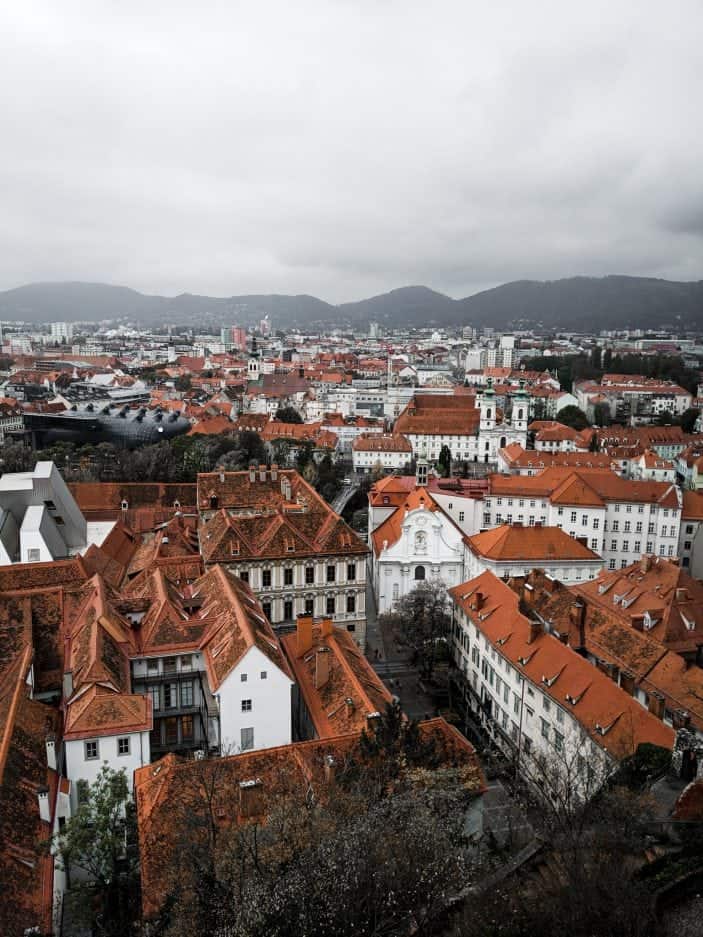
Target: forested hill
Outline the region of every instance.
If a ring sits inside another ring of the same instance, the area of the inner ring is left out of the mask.
[[[251,324],[268,314],[275,328],[331,324],[365,330],[373,320],[388,328],[408,326],[457,325],[491,326],[502,329],[536,326],[558,329],[582,330],[670,327],[682,329],[703,329],[703,281],[685,282],[622,276],[609,276],[600,278],[576,277],[551,281],[516,281],[457,300],[423,286],[404,287],[360,301],[334,305],[310,295],[238,295],[218,298],[184,293],[175,297],[147,295],[125,287],[94,283],[70,282],[33,284],[0,292],[0,320],[36,323],[55,321],[95,321],[122,318],[148,325],[169,323],[202,326],[239,323]]]

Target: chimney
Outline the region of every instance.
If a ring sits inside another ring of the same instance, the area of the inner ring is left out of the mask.
[[[335,783],[336,769],[336,763],[333,755],[327,754],[324,759],[324,775],[326,783],[331,786]]]
[[[297,618],[297,652],[299,656],[305,654],[312,648],[313,642],[312,634],[313,628],[313,615],[299,614]]]
[[[542,633],[542,624],[539,620],[531,619],[529,621],[529,631],[527,643],[532,644]]]
[[[641,559],[640,564],[640,568],[641,572],[646,574],[651,569],[652,565],[652,557],[649,555],[644,555]]]
[[[241,817],[250,817],[259,816],[263,811],[263,786],[260,778],[243,781],[239,783],[239,812]]]
[[[63,693],[64,699],[68,700],[72,696],[73,690],[73,680],[72,671],[65,671],[63,677]]]
[[[649,711],[659,719],[663,719],[665,705],[663,696],[658,693],[652,693],[649,697]]]
[[[690,723],[690,714],[687,710],[678,709],[673,712],[673,728],[676,730],[689,727]]]
[[[266,482],[266,464],[259,464],[259,478],[260,482]]]
[[[49,787],[40,787],[37,792],[39,808],[40,819],[45,822],[50,822],[51,814],[49,800]]]
[[[635,678],[633,674],[627,671],[621,671],[620,678],[620,687],[631,696],[634,696],[635,686]]]
[[[304,374],[304,367],[300,366],[298,370],[298,374],[299,378],[303,379],[305,375]]]
[[[536,593],[534,588],[529,582],[525,582],[521,590],[521,596],[524,602],[528,605],[533,605],[535,601]]]
[[[221,469],[219,473],[219,482],[224,485],[225,479],[225,474],[224,470]]]
[[[256,480],[256,467],[255,463],[251,463],[249,467],[249,481],[252,485]]]
[[[571,604],[569,611],[570,621],[578,630],[578,648],[585,648],[585,632],[586,604],[582,600]]]
[[[333,622],[331,618],[323,618],[321,621],[321,637],[323,638],[329,636],[333,634]]]
[[[45,742],[46,750],[47,767],[50,769],[57,770],[56,745],[56,737],[52,732],[46,736]]]
[[[485,599],[484,595],[480,592],[475,592],[471,599],[470,606],[471,611],[480,611],[483,607],[485,603]]]
[[[271,479],[274,483],[278,478],[278,465],[275,463],[271,463]]]
[[[329,649],[325,647],[318,647],[315,653],[315,671],[314,682],[315,688],[319,690],[326,685],[329,680],[330,674],[330,657],[331,653]]]

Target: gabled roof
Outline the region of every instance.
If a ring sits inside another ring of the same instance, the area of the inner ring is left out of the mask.
[[[125,735],[131,733],[150,731],[153,727],[152,703],[150,696],[118,692],[93,684],[83,692],[73,697],[66,707],[64,730],[64,737],[66,741],[103,736]]]
[[[518,595],[505,583],[490,572],[485,572],[472,580],[449,590],[450,596],[478,626],[487,638],[514,667],[579,722],[592,741],[617,760],[632,754],[639,743],[648,742],[667,748],[673,748],[674,733],[599,670],[554,636],[543,631],[531,636],[529,619],[520,611]],[[472,610],[472,601],[476,595],[481,595],[480,612]]]
[[[342,773],[350,760],[361,760],[358,731],[345,735],[249,752],[217,759],[186,760],[170,755],[135,772],[135,791],[140,849],[143,913],[147,919],[159,911],[167,895],[181,888],[181,870],[189,863],[187,843],[189,837],[199,837],[205,825],[197,822],[198,818],[214,817],[220,831],[246,822],[259,822],[291,798],[302,806],[313,795],[318,802],[335,793],[329,771]],[[479,761],[471,744],[443,719],[432,719],[419,724],[421,739],[434,743],[439,768],[455,767],[461,774],[461,782],[466,791],[478,795],[486,790],[485,782]]]
[[[416,487],[408,493],[402,504],[373,531],[371,535],[375,553],[378,557],[381,552],[394,544],[400,539],[402,532],[402,527],[406,514],[414,510],[422,508],[434,512],[441,510],[425,487]]]
[[[368,726],[368,714],[384,710],[392,697],[349,633],[333,626],[330,619],[313,625],[310,619],[309,633],[302,628],[281,638],[281,642],[318,737],[325,738],[349,732],[360,732]],[[319,654],[324,656],[324,661],[318,661]],[[309,640],[305,640],[304,634],[309,634]]]
[[[0,902],[0,933],[9,937],[21,937],[29,928],[36,927],[38,934],[51,932],[53,893],[52,884],[53,860],[44,845],[52,833],[51,824],[40,819],[38,793],[43,790],[56,791],[57,777],[46,765],[46,736],[58,732],[59,718],[55,709],[29,698],[27,678],[32,658],[31,648],[27,645],[10,665],[0,670],[0,878],[6,898]]]
[[[475,554],[497,562],[520,561],[537,565],[558,562],[602,562],[599,555],[558,527],[529,527],[505,524],[470,537],[466,540],[469,547]]]
[[[204,619],[208,619],[212,622],[199,646],[203,649],[211,691],[216,692],[250,647],[255,647],[290,678],[291,674],[277,638],[258,601],[247,584],[228,572],[221,565],[208,570],[192,587],[191,595],[202,597],[203,602],[199,614]]]

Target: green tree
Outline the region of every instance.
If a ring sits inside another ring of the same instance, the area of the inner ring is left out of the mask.
[[[87,789],[77,810],[54,840],[54,845],[66,869],[72,894],[77,901],[77,908],[87,917],[97,913],[100,925],[100,933],[115,936],[128,933],[132,922],[138,913],[138,867],[136,843],[136,825],[125,770],[115,771],[104,765],[95,781]],[[96,910],[94,898],[99,902]]]
[[[438,466],[443,477],[449,477],[451,470],[451,453],[449,447],[446,445],[442,445],[439,456],[438,462]]]
[[[608,427],[611,423],[611,414],[609,405],[607,403],[601,402],[594,405],[594,425],[600,427]]]
[[[693,433],[695,428],[695,424],[700,414],[699,408],[692,407],[685,410],[680,419],[680,424],[684,433]]]
[[[192,386],[192,381],[190,376],[186,374],[182,374],[175,378],[174,385],[175,389],[181,392],[186,392],[191,390]]]
[[[449,600],[443,582],[434,581],[420,581],[415,588],[399,600],[395,611],[379,617],[387,627],[389,624],[395,633],[398,642],[411,650],[413,659],[419,665],[422,675],[428,679],[432,677],[438,654],[438,646],[444,643],[450,627]]]
[[[303,420],[301,416],[295,408],[291,406],[285,406],[278,409],[275,415],[275,419],[279,421],[291,424],[302,424]]]
[[[568,426],[576,430],[580,430],[584,429],[590,425],[585,413],[579,407],[572,405],[568,405],[557,412],[557,420],[564,425]]]

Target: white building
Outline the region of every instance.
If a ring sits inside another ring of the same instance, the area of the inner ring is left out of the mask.
[[[113,525],[112,523],[87,523],[54,463],[50,462],[38,462],[32,472],[6,473],[0,479],[0,566],[16,562],[45,562],[83,552],[92,543],[100,544]]]
[[[400,471],[410,464],[413,457],[412,446],[402,435],[380,434],[360,434],[354,441],[352,445],[352,463],[354,471],[367,474],[378,468],[387,471],[395,470]]]
[[[464,535],[443,512],[438,509],[426,488],[413,488],[403,505],[396,508],[389,517],[378,526],[371,536],[374,589],[379,613],[391,611],[398,600],[412,590],[419,583],[427,580],[440,581],[451,587],[464,579]]]
[[[53,322],[50,327],[51,329],[51,338],[54,343],[70,343],[73,338],[73,323],[67,322]]]
[[[591,549],[602,557],[609,569],[625,568],[645,553],[671,558],[677,555],[681,517],[681,491],[671,483],[626,480],[610,471],[598,469],[549,468],[535,476],[490,476],[490,492],[484,499],[483,528],[490,528],[502,523],[520,523],[530,527],[537,525],[562,528],[570,537],[582,538]]]
[[[521,775],[539,787],[543,795],[556,800],[568,792],[587,798],[593,795],[620,760],[634,753],[638,744],[647,742],[671,749],[675,734],[599,670],[556,637],[545,632],[539,619],[521,614],[518,594],[489,571],[450,590],[454,606],[452,641],[459,693],[485,731],[514,761]],[[531,589],[528,583],[523,590],[523,602],[529,604]]]
[[[557,527],[527,527],[519,525],[502,525],[467,538],[466,545],[466,573],[469,578],[473,578],[488,570],[501,579],[526,575],[534,568],[539,568],[552,577],[566,583],[580,582],[595,578],[603,567],[603,561],[598,554]]]

